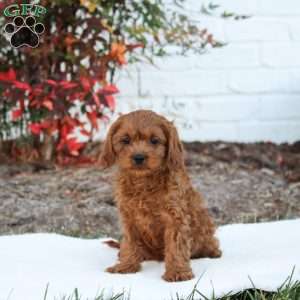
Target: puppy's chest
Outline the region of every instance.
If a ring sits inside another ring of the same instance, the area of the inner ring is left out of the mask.
[[[136,201],[128,201],[127,212],[131,214],[134,224],[136,228],[144,239],[152,240],[150,242],[155,244],[163,235],[163,225],[161,217],[162,205],[158,201],[159,199],[152,198],[147,200],[143,199],[133,199]]]
[[[128,209],[130,209],[132,215],[135,221],[135,222],[148,224],[157,223],[160,218],[161,211],[162,207],[161,206],[156,199],[147,200],[143,199],[135,199],[135,201],[131,201],[127,204],[129,204]]]
[[[134,215],[134,222],[136,230],[138,231],[141,238],[148,247],[153,249],[160,248],[163,240],[164,232],[164,226],[161,219],[159,212],[154,211],[150,211],[142,209],[137,211]]]

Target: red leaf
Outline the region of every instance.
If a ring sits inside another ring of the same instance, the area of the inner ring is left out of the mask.
[[[75,92],[74,94],[73,92],[71,96],[70,94],[70,101],[74,101],[78,99],[78,100],[82,101],[86,94],[83,92]]]
[[[40,124],[36,123],[32,123],[28,125],[29,130],[30,128],[31,133],[36,135],[40,134],[41,130],[41,128]]]
[[[51,93],[49,95],[48,93],[48,98],[55,99],[56,97],[56,93],[55,89],[52,89]]]
[[[39,108],[40,108],[40,102],[37,100],[32,100],[31,98],[30,102],[31,101],[29,105],[32,107]]]
[[[15,81],[16,79],[16,74],[14,69],[10,68],[7,72],[0,72],[0,81]]]
[[[91,133],[84,129],[81,129],[80,132],[82,135],[89,137],[91,136]]]
[[[86,92],[90,91],[92,86],[91,83],[87,77],[81,77],[80,81],[81,81],[82,86],[85,92],[86,90]]]
[[[75,118],[71,118],[70,116],[65,116],[63,120],[66,125],[70,127],[70,131],[74,129],[73,128],[80,124],[79,120]]]
[[[23,112],[22,109],[17,109],[13,111],[12,112],[12,117],[13,121],[15,121],[21,117]]]
[[[56,148],[57,151],[61,151],[63,148],[65,144],[65,139],[61,139]]]
[[[42,105],[48,109],[50,111],[52,111],[54,107],[53,102],[50,100],[44,100],[42,104]]]
[[[46,80],[46,84],[47,83],[51,85],[56,86],[57,84],[57,82],[53,80],[49,79],[50,80]]]
[[[14,69],[10,68],[8,72],[8,80],[12,80],[10,81],[16,80],[16,73]]]
[[[61,85],[63,89],[70,89],[74,88],[78,86],[78,84],[73,82],[67,81],[61,81],[60,84]]]
[[[43,89],[41,88],[35,88],[32,90],[32,94],[35,96],[38,96],[42,94],[43,93]]]
[[[5,89],[7,90],[4,90],[3,95],[5,97],[10,97],[12,93],[11,92],[9,89]]]
[[[108,106],[112,111],[115,110],[115,98],[111,95],[106,95],[105,98],[106,101]]]
[[[60,131],[60,134],[62,138],[62,139],[66,139],[68,135],[70,132],[69,126],[66,125],[62,126],[62,127]]]
[[[98,125],[98,121],[97,112],[95,111],[91,111],[93,112],[87,112],[87,116],[89,119],[91,123],[93,129],[94,128],[98,130],[99,129]]]
[[[76,138],[71,138],[67,140],[67,146],[69,151],[71,155],[77,156],[79,155],[79,151],[84,145],[84,143],[81,143],[77,142]]]
[[[96,103],[97,107],[100,107],[101,103],[100,105],[100,100],[98,96],[99,95],[93,94],[93,98],[95,102],[95,105]]]
[[[109,56],[111,59],[116,61],[120,65],[126,64],[125,54],[127,49],[126,45],[119,43],[113,42],[111,45],[111,50],[110,48]]]
[[[44,121],[40,123],[40,128],[43,129],[47,129],[51,127],[55,126],[55,121],[51,120],[44,120]]]
[[[143,48],[146,46],[142,43],[139,43],[135,44],[131,44],[126,46],[127,48],[127,50],[132,51],[137,48]]]
[[[115,94],[115,93],[119,93],[119,92],[118,88],[114,85],[109,85],[105,86],[103,90],[108,93]]]
[[[13,81],[14,86],[17,88],[24,90],[31,90],[31,89],[30,85],[24,82],[17,81]]]
[[[104,94],[112,94],[119,93],[119,91],[117,87],[115,85],[111,84],[104,87],[104,88],[99,90],[98,93],[106,95]]]
[[[49,119],[47,120],[45,120],[40,123],[40,127],[41,129],[46,131],[49,135],[53,135],[58,129],[58,122],[57,120]]]

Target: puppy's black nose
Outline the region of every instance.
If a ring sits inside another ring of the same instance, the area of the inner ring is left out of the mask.
[[[136,154],[132,156],[132,158],[135,164],[139,165],[143,164],[143,163],[145,159],[145,155],[141,154]]]

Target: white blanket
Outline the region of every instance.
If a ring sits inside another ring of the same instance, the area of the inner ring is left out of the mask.
[[[123,291],[130,292],[130,300],[155,300],[176,298],[176,293],[182,296],[190,293],[196,283],[199,291],[209,297],[213,294],[220,296],[230,292],[237,292],[252,287],[251,280],[257,288],[273,291],[277,289],[291,273],[295,266],[294,279],[300,280],[300,219],[294,220],[255,224],[238,224],[219,227],[218,234],[223,252],[222,259],[202,259],[192,260],[192,268],[197,278],[186,282],[168,283],[161,279],[164,269],[164,263],[151,261],[143,263],[140,273],[123,275],[119,274],[110,274],[103,272],[105,268],[115,263],[117,259],[117,250],[113,249],[102,243],[103,239],[91,240],[74,238],[53,234],[30,234],[0,237],[0,300],[42,300],[47,286],[48,290],[47,300],[59,299],[64,295],[70,295],[76,287],[84,299],[92,299],[104,289],[106,295]]]

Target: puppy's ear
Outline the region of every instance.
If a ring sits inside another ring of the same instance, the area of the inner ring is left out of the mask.
[[[167,160],[167,164],[170,169],[175,169],[182,168],[184,165],[183,150],[183,146],[179,138],[177,130],[173,124],[174,123],[168,122],[167,128],[168,128],[167,134],[168,138]]]
[[[110,167],[115,163],[116,157],[116,153],[114,152],[113,145],[113,137],[120,125],[120,121],[118,120],[112,124],[107,134],[107,136],[104,142],[103,148],[99,157],[98,161],[101,167],[106,168]]]

